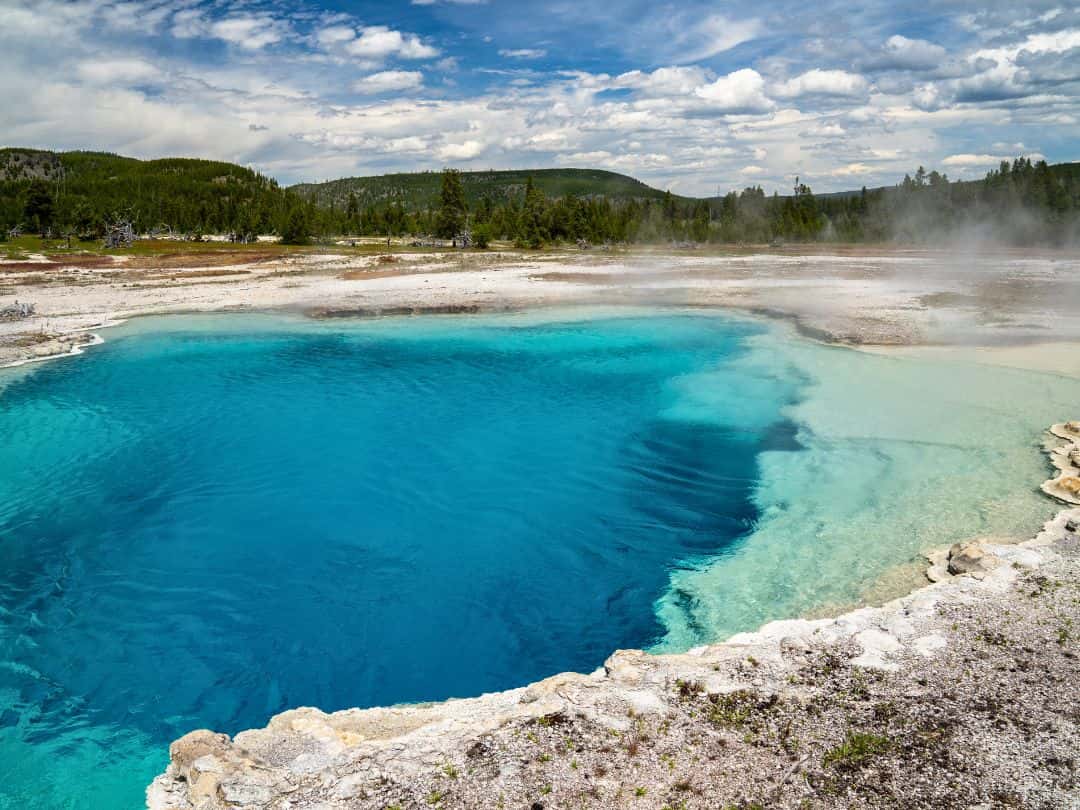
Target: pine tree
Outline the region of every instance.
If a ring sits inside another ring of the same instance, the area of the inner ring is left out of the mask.
[[[544,195],[537,189],[531,176],[527,180],[525,193],[520,240],[528,247],[537,249],[543,246],[545,239],[545,234],[543,224],[546,202]]]
[[[310,243],[310,227],[308,217],[303,205],[299,200],[293,200],[288,210],[281,231],[281,243],[292,245],[305,245]]]
[[[24,216],[29,225],[36,231],[43,232],[51,226],[53,221],[54,202],[48,187],[44,181],[38,180],[32,183],[28,191],[24,207]]]
[[[436,235],[442,238],[454,239],[463,229],[467,212],[465,195],[459,171],[448,168],[443,171],[439,207],[436,219]]]

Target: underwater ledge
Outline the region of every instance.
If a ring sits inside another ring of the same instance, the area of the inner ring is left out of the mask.
[[[266,727],[229,736],[200,729],[172,743],[168,768],[146,789],[148,810],[344,810],[348,808],[516,808],[595,807],[674,808],[835,807],[968,807],[981,803],[1065,807],[1080,798],[1075,752],[1078,741],[1076,639],[1080,610],[1080,422],[1051,427],[1047,450],[1058,473],[1042,489],[1072,507],[1058,513],[1034,539],[1014,545],[978,541],[956,545],[931,557],[930,584],[880,607],[855,610],[831,619],[785,619],[682,654],[655,655],[636,650],[617,651],[593,674],[560,674],[522,688],[438,703],[334,712],[302,707],[274,716]]]

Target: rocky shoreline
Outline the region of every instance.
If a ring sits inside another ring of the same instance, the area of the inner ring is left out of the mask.
[[[561,674],[530,686],[475,698],[434,704],[326,713],[307,707],[276,715],[265,728],[229,736],[196,730],[171,745],[169,768],[147,788],[148,810],[338,810],[366,808],[635,808],[665,810],[700,808],[1057,808],[1080,807],[1080,672],[1076,656],[1080,622],[1080,507],[1061,511],[1035,538],[1019,545],[976,543],[955,546],[932,561],[929,585],[879,608],[863,608],[832,619],[782,621],[685,654],[656,656],[639,651],[618,651],[595,674]],[[1052,427],[1049,453],[1060,473],[1043,490],[1073,505],[1066,480],[1076,478],[1080,447],[1080,424],[1069,423]]]

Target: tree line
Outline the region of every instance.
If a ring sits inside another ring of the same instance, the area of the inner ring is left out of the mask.
[[[1002,243],[1026,245],[1074,243],[1080,238],[1080,164],[1050,165],[1020,157],[1012,162],[1003,162],[979,181],[950,181],[946,175],[920,167],[895,187],[819,196],[797,178],[791,195],[767,194],[757,185],[713,199],[688,199],[667,193],[658,199],[611,200],[603,197],[545,196],[530,180],[518,198],[484,196],[469,206],[457,170],[444,170],[439,200],[426,206],[409,206],[401,202],[361,205],[354,192],[343,207],[325,206],[318,215],[320,227],[335,233],[394,236],[428,234],[449,240],[467,230],[481,246],[494,239],[509,240],[524,248],[576,241],[630,243],[694,242],[699,243],[763,243],[777,241],[808,241],[932,243],[953,238],[992,239]]]
[[[18,226],[29,233],[69,235],[86,240],[100,239],[110,224],[120,220],[130,221],[137,233],[171,231],[187,235],[231,233],[243,236],[277,233],[291,241],[305,241],[311,233],[311,224],[320,214],[314,205],[253,170],[222,162],[186,159],[142,161],[104,153],[71,152],[60,155],[29,150],[1,150],[0,155],[0,234]]]
[[[449,240],[468,232],[472,244],[482,248],[495,240],[508,240],[527,249],[562,243],[763,243],[775,241],[807,241],[932,243],[960,235],[1028,245],[1074,243],[1080,235],[1080,164],[1050,165],[1025,158],[1003,163],[981,180],[953,182],[946,175],[921,168],[894,187],[819,196],[797,178],[791,195],[767,195],[759,185],[711,199],[688,199],[668,193],[655,197],[613,199],[602,195],[545,195],[529,178],[520,194],[486,194],[469,203],[458,171],[445,169],[438,198],[415,206],[399,200],[364,204],[351,192],[343,205],[319,205],[250,170],[229,164],[194,160],[141,161],[98,153],[40,153],[0,150],[0,225],[4,233],[15,224],[36,232],[74,233],[85,238],[98,238],[110,220],[124,215],[141,234],[163,227],[184,233],[278,234],[286,242],[303,243],[313,236],[356,235],[388,237],[431,236]]]

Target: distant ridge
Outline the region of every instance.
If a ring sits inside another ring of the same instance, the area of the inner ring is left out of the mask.
[[[163,176],[184,177],[196,182],[257,182],[261,185],[277,186],[276,181],[260,176],[252,170],[232,163],[194,158],[166,158],[143,160],[106,152],[92,151],[56,151],[25,148],[7,147],[0,149],[0,182],[28,181],[38,179],[52,181],[73,178],[77,180],[103,178],[108,181],[124,183],[134,179],[149,180]]]
[[[57,152],[29,149],[0,149],[0,232],[71,233],[85,240],[101,239],[109,223],[128,220],[136,231],[229,234],[240,240],[274,232],[293,245],[335,234],[371,236],[435,234],[448,240],[463,226],[475,226],[478,241],[507,240],[530,248],[557,243],[767,243],[772,241],[923,242],[950,240],[977,229],[1002,244],[1061,245],[1080,243],[1080,163],[1047,164],[1022,158],[1003,163],[979,180],[950,181],[938,172],[920,168],[894,186],[815,194],[803,184],[786,195],[767,195],[759,185],[718,197],[694,198],[674,195],[622,174],[603,170],[568,168],[464,172],[449,205],[440,204],[443,172],[405,173],[350,178],[286,188],[248,168],[225,162],[174,158],[144,161],[101,152]],[[531,179],[538,194],[525,194]]]
[[[299,183],[283,189],[272,179],[234,163],[194,158],[164,158],[144,160],[102,151],[58,151],[17,147],[0,147],[0,185],[18,186],[36,180],[73,182],[93,198],[107,197],[114,204],[148,189],[166,197],[178,192],[197,196],[208,187],[216,187],[213,196],[243,196],[223,194],[222,186],[275,194],[289,190],[321,207],[343,207],[353,192],[361,205],[399,202],[410,208],[424,208],[438,201],[442,171],[428,171],[342,178],[318,183]],[[600,169],[553,168],[549,169],[499,170],[461,172],[462,183],[470,205],[486,197],[496,204],[522,198],[527,181],[532,178],[536,187],[548,197],[602,198],[615,202],[664,199],[666,192],[627,175]],[[1065,162],[1048,166],[1053,177],[1072,182],[1080,181],[1080,162]],[[861,194],[861,188],[815,194],[820,199],[841,199]],[[672,194],[678,201],[717,200],[723,197],[696,197]],[[875,186],[867,192],[888,192],[896,186]],[[981,178],[959,181],[960,185],[983,182]]]
[[[53,212],[58,222],[74,226],[81,232],[97,231],[103,221],[121,215],[132,218],[140,229],[146,230],[161,224],[188,232],[205,229],[214,232],[244,231],[263,232],[274,229],[293,197],[273,180],[245,167],[226,162],[185,158],[142,160],[104,152],[78,151],[59,152],[22,148],[0,148],[0,226],[8,227],[24,221],[25,199],[29,186],[45,184],[53,198]]]
[[[461,179],[469,205],[486,198],[497,204],[521,198],[528,180],[532,178],[536,187],[548,197],[600,197],[614,201],[661,199],[666,193],[629,176],[604,170],[557,168],[551,169],[461,172]],[[345,178],[316,184],[308,183],[291,186],[291,190],[321,206],[343,207],[353,193],[361,206],[372,204],[400,203],[410,208],[423,208],[437,203],[441,181],[441,172],[421,172]]]

